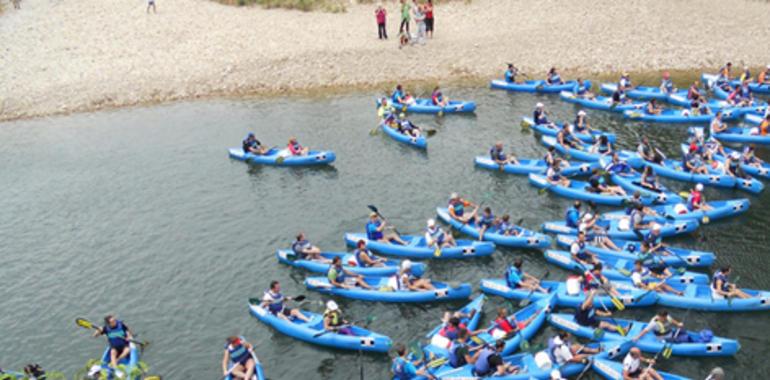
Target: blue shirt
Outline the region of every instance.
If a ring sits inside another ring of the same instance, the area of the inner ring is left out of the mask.
[[[577,228],[579,224],[580,213],[579,212],[575,207],[571,207],[567,210],[565,218],[566,224],[567,226],[573,228]]]
[[[395,90],[392,95],[391,99],[393,103],[398,104],[400,104],[400,100],[398,100],[404,96],[402,92],[398,90]]]
[[[397,358],[393,360],[392,368],[391,369],[394,375],[394,378],[400,380],[409,380],[414,378],[417,376],[417,372],[416,368],[413,363],[401,357],[397,357]]]
[[[382,223],[378,221],[376,222],[371,222],[371,221],[367,223],[366,228],[367,238],[370,240],[379,240],[383,238],[383,234],[380,230],[379,232],[378,230],[381,224]]]

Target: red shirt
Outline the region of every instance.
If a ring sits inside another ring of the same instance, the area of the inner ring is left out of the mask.
[[[379,9],[375,11],[376,15],[376,19],[378,24],[384,24],[386,20],[386,10],[384,9]]]

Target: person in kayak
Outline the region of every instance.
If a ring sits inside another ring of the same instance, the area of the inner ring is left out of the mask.
[[[533,113],[533,120],[536,125],[554,125],[549,121],[548,117],[548,113],[544,107],[544,103],[538,102]]]
[[[579,344],[573,344],[571,340],[571,334],[566,331],[559,331],[557,334],[548,340],[548,354],[555,366],[562,366],[571,363],[587,364],[591,355],[599,353],[600,349],[595,349]]]
[[[578,133],[586,134],[590,134],[593,130],[591,127],[589,120],[585,111],[579,110],[574,121],[575,131]]]
[[[318,247],[311,244],[303,232],[299,232],[296,236],[295,240],[291,246],[292,251],[300,258],[302,259],[315,261],[323,263],[329,263],[332,261],[321,256],[321,251]]]
[[[637,288],[645,290],[654,291],[661,293],[670,293],[682,296],[684,293],[675,289],[666,283],[664,282],[670,276],[657,275],[648,268],[644,266],[642,260],[638,260],[634,263],[634,267],[631,273],[631,278],[633,285]],[[655,279],[662,280],[660,281],[655,281]]]
[[[645,212],[644,208],[645,208],[641,202],[636,202],[634,207],[631,211],[629,215],[630,223],[631,230],[636,234],[637,238],[642,239],[644,236],[644,230],[650,229],[652,226],[652,222],[645,222]]]
[[[611,98],[613,106],[615,106],[619,104],[627,104],[631,102],[631,99],[626,96],[625,89],[620,86],[617,86],[614,92],[612,93]]]
[[[566,148],[570,148],[580,150],[582,150],[582,143],[574,134],[574,125],[568,124],[559,129],[556,135],[556,139],[558,144],[563,146]]]
[[[751,177],[745,172],[741,166],[741,162],[740,153],[736,152],[731,152],[731,154],[727,155],[724,163],[723,164],[723,174],[742,179],[751,179]]]
[[[507,286],[513,289],[521,288],[533,291],[538,291],[544,293],[548,293],[549,291],[541,286],[539,279],[523,271],[523,261],[519,256],[514,259],[513,265],[506,269],[505,276]]]
[[[306,322],[311,321],[299,310],[290,308],[284,305],[285,301],[290,301],[294,298],[281,295],[281,286],[278,280],[271,281],[269,289],[264,292],[261,306],[272,314],[287,321],[291,321],[291,319],[296,318]]]
[[[422,365],[422,360],[410,361],[407,356],[408,352],[406,348],[403,344],[397,344],[395,350],[397,356],[393,361],[391,367],[391,371],[393,374],[395,380],[409,380],[416,379],[420,377],[426,377],[432,380],[437,378],[428,372],[427,368],[417,368]]]
[[[458,330],[457,338],[451,341],[447,350],[449,354],[448,357],[448,363],[453,368],[459,368],[468,365],[474,365],[478,357],[479,350],[485,347],[482,345],[474,347],[470,347],[469,342],[469,338],[471,335],[468,330],[464,329]],[[476,354],[473,354],[474,350]]]
[[[702,193],[704,188],[703,184],[698,183],[691,191],[688,197],[687,202],[687,209],[692,212],[693,211],[707,211],[712,210],[712,207],[706,203],[704,197]]]
[[[507,83],[517,83],[516,78],[519,74],[519,69],[516,67],[511,63],[507,64],[507,69],[504,74],[504,78]]]
[[[538,309],[529,317],[523,321],[517,321],[515,314],[510,316],[506,307],[499,307],[497,311],[497,315],[493,323],[493,326],[490,328],[489,333],[494,335],[492,330],[496,329],[505,333],[504,340],[506,340],[514,336],[529,325],[533,321],[535,320],[542,310]]]
[[[726,157],[727,155],[722,144],[713,136],[710,136],[703,144],[703,153],[704,157],[707,161],[711,161],[715,160],[715,155],[720,155]]]
[[[519,236],[522,232],[515,224],[511,223],[509,214],[504,214],[500,219],[496,221],[495,226],[496,232],[501,235],[506,236]]]
[[[490,207],[485,207],[482,212],[478,219],[477,225],[479,228],[479,241],[483,240],[484,235],[487,230],[494,227],[497,223],[497,219],[492,212]]]
[[[594,99],[595,95],[591,92],[585,82],[580,78],[578,78],[575,85],[573,89],[573,93],[579,98],[588,99]]]
[[[640,143],[637,147],[637,152],[640,156],[640,157],[646,161],[661,164],[665,158],[658,149],[654,147],[646,136],[643,136]]]
[[[645,234],[641,245],[643,253],[650,253],[654,254],[657,253],[661,253],[665,255],[669,254],[666,249],[666,245],[662,242],[661,227],[659,223],[653,223],[649,231]]]
[[[617,88],[621,89],[625,91],[633,89],[632,83],[628,72],[623,72],[618,82],[617,87]]]
[[[609,322],[596,318],[599,317],[608,317],[612,316],[612,313],[606,310],[599,310],[595,308],[594,301],[597,294],[596,290],[592,289],[586,293],[588,293],[583,301],[576,310],[574,316],[575,322],[581,326],[600,329],[608,331],[618,331],[619,326],[617,326]]]
[[[356,266],[362,268],[381,267],[385,266],[387,260],[376,256],[370,251],[366,247],[366,241],[362,239],[356,243],[356,248],[353,253],[354,259],[355,257]]]
[[[770,111],[768,111],[765,116],[760,123],[758,127],[757,129],[756,127],[756,132],[752,131],[752,135],[754,135],[767,136],[770,132]]]
[[[738,79],[741,82],[747,82],[751,81],[752,77],[750,70],[748,66],[744,66],[743,72],[741,74]]]
[[[748,81],[744,81],[740,86],[736,86],[733,90],[728,96],[725,100],[728,104],[735,106],[740,107],[750,106],[753,101],[753,96],[751,91],[749,85]]]
[[[502,352],[505,346],[505,341],[501,340],[497,340],[493,348],[487,345],[480,349],[474,365],[473,372],[474,375],[480,377],[503,376],[516,373],[521,369],[517,366],[514,366],[504,361],[502,356]]]
[[[479,205],[474,204],[462,198],[456,193],[451,193],[450,198],[448,204],[448,210],[450,217],[461,222],[465,224],[474,221],[477,216]],[[469,213],[465,212],[466,207],[470,207],[473,206],[473,210]]]
[[[614,286],[603,274],[603,264],[600,262],[596,262],[590,270],[585,271],[583,275],[582,274],[584,291],[595,289],[612,296],[618,297],[621,295]]]
[[[354,289],[358,287],[368,290],[373,289],[365,281],[362,276],[343,268],[341,257],[337,256],[333,258],[332,263],[327,272],[326,276],[330,284],[334,287],[346,289]]]
[[[305,147],[298,143],[297,137],[290,137],[287,147],[292,156],[307,156],[309,152],[309,148]]]
[[[645,166],[642,173],[639,184],[643,187],[655,191],[660,191],[660,186],[657,175],[655,174],[654,169],[650,166]]]
[[[651,99],[647,104],[645,110],[647,114],[652,115],[659,115],[662,113],[663,109],[658,104],[656,100],[657,99]]]
[[[511,154],[509,155],[505,154],[503,150],[503,144],[501,141],[497,141],[494,146],[490,149],[489,153],[492,160],[502,168],[505,164],[511,163],[515,165],[519,165],[519,162],[515,156]]]
[[[621,187],[612,185],[608,185],[605,181],[604,176],[600,174],[598,168],[594,168],[591,175],[588,180],[589,185],[585,190],[597,194],[627,196],[627,193]]]
[[[670,78],[670,73],[666,71],[666,72],[663,73],[662,77],[661,84],[659,87],[660,91],[665,94],[672,94],[677,91],[676,90],[675,86],[674,88],[673,82]]]
[[[397,122],[397,129],[401,134],[415,138],[419,138],[421,135],[421,128],[414,124],[414,123],[407,119],[405,114],[401,113]]]
[[[597,263],[597,258],[594,254],[589,252],[586,248],[587,243],[586,240],[586,235],[584,231],[579,231],[576,238],[570,245],[569,251],[572,259],[582,266],[586,267],[591,266]]]
[[[267,152],[267,148],[264,147],[259,140],[256,139],[254,133],[249,132],[246,138],[242,142],[242,148],[244,153],[250,153],[256,155],[263,155]]]
[[[546,179],[549,183],[553,185],[557,185],[567,187],[570,185],[570,180],[561,174],[561,159],[557,158],[554,158],[553,164],[549,166],[546,170]]]
[[[435,248],[455,247],[457,244],[455,240],[452,235],[448,233],[439,227],[434,219],[429,219],[427,222],[427,226],[425,234],[425,241],[427,246]]]
[[[606,135],[601,135],[594,144],[591,148],[591,151],[600,154],[604,156],[609,155],[613,155],[614,151],[613,146],[609,139]]]
[[[429,279],[423,279],[413,274],[412,269],[412,262],[408,259],[403,261],[398,274],[398,280],[397,282],[400,290],[418,291],[429,290],[434,290],[435,288]]]
[[[762,169],[765,163],[762,159],[758,158],[755,154],[755,147],[752,145],[745,145],[741,153],[741,157],[740,158],[743,165],[745,165],[757,168]]]
[[[120,320],[111,315],[107,315],[104,319],[104,326],[94,330],[93,337],[97,337],[102,335],[106,336],[110,347],[110,368],[117,368],[118,362],[127,357],[130,353],[130,342],[133,338],[133,335],[129,327]]]
[[[572,206],[567,209],[565,213],[565,223],[567,227],[576,229],[578,228],[581,216],[581,212],[580,210],[582,205],[580,201],[575,201]]]
[[[677,342],[679,335],[683,332],[684,324],[670,316],[667,310],[660,310],[653,317],[645,328],[636,336],[632,338],[632,341],[636,342],[648,333],[653,332],[657,339],[668,342]]]
[[[406,95],[403,90],[403,88],[401,84],[397,84],[396,88],[392,94],[391,97],[391,102],[392,102],[394,106],[398,106],[402,105],[406,103],[406,98],[405,100]]]
[[[248,380],[252,379],[256,365],[252,352],[253,346],[240,337],[235,336],[231,336],[227,338],[224,350],[222,365],[223,376],[230,375],[233,380]],[[232,362],[232,368],[229,367]]]
[[[386,97],[381,98],[377,113],[380,119],[386,121],[393,115],[394,115],[396,111],[392,104],[388,101],[390,100]]]
[[[433,91],[431,96],[432,104],[436,106],[443,107],[447,106],[449,103],[449,99],[444,97],[441,91],[439,86],[436,86]]]
[[[331,331],[337,334],[346,335],[355,335],[350,327],[350,323],[343,318],[342,312],[336,302],[330,299],[326,304],[326,309],[323,314],[323,329],[327,331]]]
[[[556,154],[555,147],[553,146],[548,146],[546,149],[546,153],[543,158],[543,159],[548,166],[552,166],[553,165],[556,158]],[[566,164],[568,164],[568,162],[564,161]]]
[[[652,366],[656,363],[654,359],[647,359],[642,356],[640,349],[633,346],[623,360],[623,370],[622,375],[624,380],[626,379],[631,380],[637,379],[642,380],[663,380],[663,379]],[[643,367],[642,362],[648,363],[648,367]]]
[[[552,67],[548,72],[546,78],[546,83],[549,85],[558,85],[563,84],[563,82],[556,68]]]
[[[715,272],[712,276],[712,280],[710,285],[711,289],[712,298],[717,299],[736,298],[746,299],[753,297],[737,287],[737,285],[729,282],[729,276],[732,272],[732,269],[730,265],[725,265]]]
[[[721,68],[720,68],[716,82],[717,85],[726,84],[730,85],[729,84],[731,79],[731,75],[732,63],[727,61],[726,65]]]
[[[686,172],[697,174],[701,174],[705,175],[709,174],[708,168],[703,161],[702,157],[697,153],[697,147],[691,146],[688,153],[684,154],[683,157],[682,169]]]
[[[408,245],[396,232],[391,233],[385,231],[389,224],[383,220],[380,219],[378,214],[374,212],[370,213],[370,219],[367,223],[365,228],[366,230],[367,239],[371,241],[380,242],[390,244],[396,243],[402,245]]]

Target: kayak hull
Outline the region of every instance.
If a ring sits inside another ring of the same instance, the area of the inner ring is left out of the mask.
[[[549,290],[549,293],[535,292],[530,292],[530,290],[521,288],[512,288],[508,287],[504,279],[482,279],[480,285],[480,290],[485,293],[498,296],[509,299],[521,300],[528,297],[534,301],[538,301],[554,294],[556,295],[556,305],[562,307],[576,308],[585,301],[585,294],[582,290],[577,294],[568,294],[565,282],[541,281],[541,286]],[[622,302],[625,307],[645,307],[653,305],[657,302],[657,295],[653,292],[648,292],[631,287],[625,286],[621,288],[616,286],[620,294],[617,298]],[[595,296],[595,303],[604,305],[609,309],[615,308],[610,296],[604,294]]]
[[[684,213],[678,213],[674,205],[655,206],[649,207],[659,215],[657,216],[645,216],[645,220],[653,220],[659,222],[664,222],[672,220],[694,220],[699,221],[708,220],[713,221],[736,216],[746,212],[750,206],[750,200],[743,198],[739,199],[712,201],[707,203],[712,209],[705,211],[697,210]],[[628,217],[625,211],[616,211],[603,214],[603,216],[609,219],[622,218]]]
[[[264,155],[255,155],[251,153],[244,153],[241,148],[232,148],[228,150],[230,158],[254,164],[274,166],[311,166],[326,165],[335,161],[336,157],[335,153],[331,151],[311,151],[305,156],[293,156],[289,155],[283,150],[271,149]],[[282,162],[278,157],[283,157]]]
[[[460,101],[452,100],[445,106],[434,105],[431,99],[425,98],[417,98],[414,103],[409,105],[399,104],[393,104],[394,108],[400,112],[431,114],[436,114],[441,113],[445,114],[462,113],[473,113],[476,109],[476,103],[471,101]],[[381,104],[379,98],[376,103],[377,107]]]
[[[544,124],[535,124],[533,119],[528,117],[523,117],[522,122],[530,126],[533,130],[542,135],[556,137],[559,131],[564,128],[564,123]],[[574,136],[583,142],[588,143],[592,143],[597,140],[601,136],[606,136],[609,142],[614,143],[616,142],[616,135],[613,133],[609,133],[597,131],[591,131],[591,133],[574,133]]]
[[[428,291],[391,290],[387,291],[379,290],[384,286],[388,286],[395,282],[395,278],[385,277],[364,277],[364,280],[375,289],[369,290],[357,287],[350,289],[336,287],[332,286],[326,277],[308,277],[305,281],[306,288],[325,294],[334,295],[358,300],[376,302],[399,303],[416,303],[457,300],[469,298],[471,293],[471,286],[468,284],[461,284],[456,287],[452,287],[447,284],[439,282],[432,282],[436,289]]]
[[[627,260],[632,262],[641,259],[655,262],[660,261],[668,266],[675,267],[692,267],[707,268],[713,265],[716,260],[716,255],[712,252],[708,252],[672,247],[667,247],[666,250],[672,253],[668,255],[655,254],[654,256],[648,255],[640,255],[641,249],[641,243],[637,241],[631,241],[611,239],[622,251],[615,251],[603,248],[589,243],[585,246],[587,251],[596,255],[601,259],[609,257]],[[575,236],[559,235],[555,239],[558,246],[564,247],[568,248],[576,238]]]
[[[496,245],[517,248],[526,248],[541,249],[551,246],[551,239],[549,236],[516,226],[516,230],[519,232],[518,236],[500,234],[495,229],[490,229],[484,233],[484,240],[492,242]],[[463,223],[452,218],[449,214],[447,209],[441,207],[436,210],[439,218],[457,230],[474,238],[478,239],[480,235],[480,231],[475,222]]]
[[[688,284],[690,285],[673,285],[676,289],[684,292],[684,296],[678,296],[674,294],[660,294],[659,304],[663,306],[717,312],[734,312],[765,311],[770,310],[770,292],[745,289],[741,289],[754,297],[747,299],[716,299],[712,297],[710,286],[706,285]]]
[[[540,174],[544,174],[548,167],[547,163],[543,160],[527,159],[519,159],[519,164],[505,164],[501,170],[505,173],[519,175]],[[566,176],[587,175],[595,168],[599,168],[599,163],[577,163],[562,170],[562,174]],[[474,161],[475,165],[478,167],[494,171],[501,171],[500,166],[488,156],[477,156]]]
[[[118,361],[119,366],[125,366],[126,374],[120,369],[116,370],[111,367],[110,362],[110,355],[111,347],[107,346],[102,356],[100,365],[103,371],[106,370],[108,374],[109,379],[121,378],[122,379],[130,378],[130,380],[139,380],[143,377],[140,372],[137,376],[129,376],[138,368],[140,357],[140,351],[136,344],[132,343],[129,343],[130,351],[129,356]]]
[[[381,124],[381,128],[385,133],[387,135],[396,141],[410,146],[415,148],[422,149],[427,149],[427,142],[426,138],[422,135],[418,137],[408,136],[389,126]]]
[[[362,267],[358,266],[353,255],[346,252],[322,252],[321,256],[327,259],[331,260],[335,257],[340,257],[343,263],[343,268],[354,273],[366,276],[389,276],[398,273],[401,261],[389,259],[383,267]],[[326,263],[305,259],[299,259],[293,251],[289,250],[276,250],[276,257],[280,263],[303,269],[311,272],[322,273],[327,273],[331,265]],[[426,264],[418,262],[413,262],[411,271],[419,277],[425,270]]]
[[[491,256],[495,249],[494,243],[488,242],[482,242],[457,239],[457,247],[448,247],[442,248],[439,256],[435,256],[436,250],[432,247],[428,247],[425,242],[423,237],[404,235],[400,237],[411,244],[405,245],[392,244],[368,240],[365,233],[346,233],[345,238],[346,244],[351,247],[355,247],[359,240],[364,240],[368,249],[378,253],[387,255],[413,259],[459,259]]]
[[[592,362],[592,369],[602,377],[609,380],[623,380],[623,364],[620,362],[601,359],[597,359]],[[656,370],[657,373],[665,380],[692,380],[689,378]]]
[[[490,88],[495,89],[499,89],[514,92],[539,93],[558,93],[562,91],[572,91],[577,85],[577,81],[571,80],[558,85],[553,85],[547,84],[545,80],[531,80],[515,83],[497,79],[490,82]],[[584,81],[584,85],[587,89],[591,89],[591,82],[587,80]]]
[[[588,182],[574,180],[570,180],[569,186],[564,186],[550,183],[545,176],[534,174],[529,174],[529,182],[536,187],[547,190],[555,194],[566,198],[584,201],[609,206],[622,206],[627,204],[629,197],[617,195],[610,195],[591,192],[587,190],[589,186]],[[642,197],[642,203],[648,206],[653,204],[662,202],[662,198],[656,196],[654,197]]]

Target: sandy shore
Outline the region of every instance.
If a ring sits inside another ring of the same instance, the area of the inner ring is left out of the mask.
[[[144,0],[24,0],[19,11],[5,4],[5,11],[0,17],[0,120],[200,97],[227,95],[300,93],[363,87],[384,88],[396,81],[484,82],[501,74],[505,62],[515,62],[532,74],[543,71],[553,64],[569,72],[586,74],[620,70],[695,69],[718,66],[726,61],[760,67],[770,63],[768,52],[770,2],[749,0],[637,0],[627,1],[605,0],[577,1],[474,0],[471,4],[456,1],[436,8],[436,37],[427,44],[399,50],[395,39],[398,23],[397,4],[388,2],[390,41],[378,41],[372,5],[351,6],[347,13],[337,14],[229,7],[205,0],[158,0],[158,14],[145,15]]]

